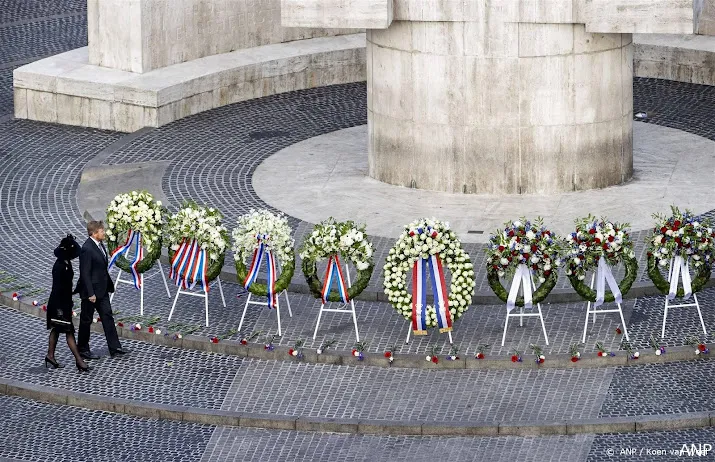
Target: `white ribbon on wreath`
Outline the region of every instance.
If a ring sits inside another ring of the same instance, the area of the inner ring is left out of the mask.
[[[605,286],[607,284],[614,297],[616,303],[622,303],[622,294],[613,274],[610,266],[606,263],[605,258],[600,258],[597,269],[596,278],[596,301],[593,306],[596,307],[603,305],[605,298]]]
[[[507,311],[510,312],[514,309],[519,291],[519,288],[523,286],[524,302],[524,307],[530,310],[533,306],[532,300],[533,298],[532,292],[531,275],[529,268],[524,264],[519,264],[516,271],[512,282],[507,300]]]
[[[692,294],[692,282],[689,270],[689,265],[682,256],[678,255],[672,260],[671,267],[670,287],[667,299],[672,300],[676,298],[679,281],[682,278],[684,293],[683,299],[686,300],[690,298]]]

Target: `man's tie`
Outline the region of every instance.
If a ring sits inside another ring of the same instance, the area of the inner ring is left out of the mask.
[[[103,243],[101,242],[100,241],[100,246],[104,256],[106,262],[107,259],[108,261],[108,255],[105,247]]]

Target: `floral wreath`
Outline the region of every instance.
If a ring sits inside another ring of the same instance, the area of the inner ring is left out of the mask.
[[[267,210],[252,210],[238,218],[238,224],[232,234],[234,242],[233,249],[238,282],[243,283],[248,275],[248,268],[245,262],[261,244],[256,236],[263,236],[265,245],[278,257],[282,266],[281,274],[276,280],[274,293],[278,294],[287,288],[293,276],[295,265],[294,241],[291,235],[292,231],[284,214],[275,214]],[[264,296],[267,294],[267,285],[254,282],[247,288],[254,295]]]
[[[461,248],[461,243],[455,233],[450,229],[448,224],[434,219],[420,219],[407,225],[388,255],[384,267],[384,291],[393,307],[407,320],[412,320],[412,295],[407,289],[407,276],[416,260],[439,253],[451,273],[450,290],[448,299],[450,314],[453,320],[459,319],[467,310],[474,294],[475,284],[473,267],[469,255]],[[437,312],[433,304],[426,307],[426,322],[428,327],[437,327]],[[429,228],[437,234],[433,237],[415,231]]]
[[[587,272],[597,268],[600,258],[605,258],[606,263],[612,267],[620,263],[624,263],[625,271],[624,277],[618,285],[622,295],[626,294],[630,289],[637,276],[638,266],[633,247],[633,243],[627,231],[630,225],[626,223],[615,223],[603,218],[599,220],[590,215],[585,218],[575,220],[576,231],[566,236],[567,247],[566,252],[567,263],[566,274],[575,291],[584,299],[592,302],[596,302],[596,292],[584,283]],[[604,302],[610,303],[615,301],[614,294],[609,291],[605,293]]]
[[[508,292],[501,283],[500,278],[513,276],[520,264],[524,264],[531,270],[539,285],[533,293],[532,303],[538,303],[544,300],[555,286],[557,281],[557,268],[561,265],[560,252],[560,238],[544,226],[541,217],[532,222],[522,217],[520,220],[505,223],[505,228],[490,236],[489,242],[486,250],[487,256],[486,261],[487,279],[491,288],[500,300],[507,302]],[[515,306],[524,306],[524,296],[519,296],[515,302]]]
[[[713,262],[713,253],[715,249],[715,232],[709,219],[700,220],[687,209],[683,214],[676,206],[671,206],[672,215],[668,217],[658,214],[652,215],[656,220],[656,224],[648,241],[647,255],[648,259],[648,275],[654,284],[662,293],[667,294],[670,287],[669,283],[662,275],[659,267],[666,267],[674,256],[681,256],[695,268],[695,276],[692,281],[692,292],[694,293],[702,289],[711,276],[711,266]],[[677,296],[681,298],[684,294],[683,288],[679,286]]]
[[[108,251],[111,256],[117,248],[129,243],[123,242],[130,231],[139,232],[141,237],[141,245],[146,252],[143,257],[136,265],[136,273],[143,273],[151,269],[160,256],[162,243],[161,228],[164,223],[163,218],[164,210],[160,201],[155,201],[152,195],[145,191],[133,191],[129,193],[119,194],[111,201],[106,211],[106,230]],[[124,255],[119,255],[114,263],[122,270],[126,272],[131,272],[131,264]]]
[[[196,240],[198,245],[207,252],[208,267],[206,275],[208,281],[212,281],[219,276],[224,264],[225,252],[228,246],[228,231],[222,224],[223,214],[213,207],[201,206],[191,201],[186,201],[178,212],[171,216],[166,227],[165,237],[169,246],[169,259],[173,260],[174,254],[179,249],[182,242],[190,242]]]
[[[317,299],[322,297],[323,282],[318,278],[317,269],[317,262],[338,254],[353,263],[358,271],[357,278],[347,290],[348,299],[354,299],[367,287],[373,271],[374,263],[372,258],[373,248],[367,237],[364,224],[356,225],[353,221],[337,222],[332,217],[314,226],[312,233],[307,236],[300,251],[303,272],[311,292]],[[326,299],[332,302],[341,302],[340,293],[330,292]]]

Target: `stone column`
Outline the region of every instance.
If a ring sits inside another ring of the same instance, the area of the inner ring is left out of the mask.
[[[200,58],[247,48],[311,38],[352,33],[356,31],[335,28],[331,30],[308,28],[292,28],[282,27],[280,21],[280,0],[88,0],[88,30],[89,64],[132,72],[141,73]]]
[[[382,0],[393,6],[390,26],[370,28],[367,35],[369,175],[386,183],[432,190],[469,193],[548,193],[606,187],[624,182],[632,177],[632,86],[633,66],[631,33],[693,33],[693,0],[472,0]],[[329,26],[336,2],[342,2],[340,26],[345,27],[347,17],[366,22],[365,11],[356,9],[353,15],[343,0],[283,0],[283,25],[292,25],[300,13],[321,19],[314,25]],[[384,8],[377,8],[372,14],[385,18]],[[311,24],[303,19],[298,25]]]

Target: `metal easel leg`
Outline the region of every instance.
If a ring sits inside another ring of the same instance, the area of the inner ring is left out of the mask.
[[[453,344],[452,334],[450,330],[448,333],[448,336],[450,345],[454,345]]]
[[[140,282],[140,315],[143,316],[144,314],[144,279],[143,274],[139,274]]]
[[[249,305],[251,298],[251,293],[249,290],[248,294],[242,315],[239,323],[238,330],[239,331],[240,331],[244,320],[248,305]]]
[[[622,308],[621,303],[616,304],[618,305],[619,313],[621,321],[621,326],[622,324],[623,328],[624,335],[627,341],[629,341],[629,337],[626,325],[622,311]]]
[[[204,291],[205,307],[205,323],[206,327],[209,327],[209,316],[208,291],[207,293],[205,289]]]
[[[178,289],[174,298],[174,299],[170,313],[167,320],[170,321],[172,317],[179,295],[181,292],[181,287],[176,288]]]
[[[223,307],[226,307],[226,303],[224,295],[222,288],[220,277],[217,277],[217,282],[221,297],[223,305]]]
[[[354,302],[355,301],[351,299],[350,301],[352,310],[352,315],[355,328],[356,336],[356,341],[358,342],[360,341],[358,329],[358,325],[356,317],[356,312]]]
[[[591,303],[589,300],[587,303],[587,311],[585,319],[584,329],[582,341],[585,345],[587,332],[588,325],[589,315],[591,312]],[[591,281],[590,288],[593,289],[593,287],[595,279],[595,274],[593,274],[592,277]],[[595,312],[594,314],[593,320],[595,323]]]
[[[165,274],[164,275],[163,269],[161,263],[157,260],[159,271],[161,275],[167,294],[168,297],[171,297],[170,291],[168,285]]]
[[[278,337],[282,337],[281,321],[280,316],[280,304],[279,299],[280,298],[276,297],[276,311],[277,315],[278,331]]]
[[[405,344],[409,344],[409,342],[412,331],[411,327],[408,324],[408,333],[405,342]]]
[[[117,289],[118,289],[120,280],[121,278],[121,273],[122,271],[119,267],[116,279],[114,284],[115,288],[115,292],[112,292],[110,295],[110,303],[112,301]]]
[[[669,301],[666,294],[663,320],[662,327],[661,338],[664,338],[665,332],[667,315],[668,313]]]
[[[287,289],[284,289],[283,293],[285,297],[287,306],[288,307],[289,317],[293,318],[292,317],[292,312],[291,308],[288,294]]]
[[[509,312],[507,310],[507,313],[504,326],[503,335],[502,339],[501,346],[504,346],[506,334],[507,332],[509,316]]]
[[[585,318],[584,328],[583,332],[582,343],[584,343],[585,345],[587,332],[589,318],[591,302],[589,302],[591,301],[587,302],[587,312]]]
[[[707,336],[707,332],[703,319],[700,308],[698,299],[696,294],[693,294],[694,299],[695,303],[698,313],[702,328],[703,328],[704,335]]]
[[[325,305],[323,302],[319,311],[319,315],[317,320],[315,329],[314,331],[313,340],[317,339],[316,338],[319,327],[320,322],[322,315],[323,309]]]
[[[537,304],[537,305],[539,313],[539,317],[541,322],[542,328],[545,338],[545,342],[548,347],[549,344],[548,337],[546,332],[545,325],[542,312],[541,309],[540,303]]]

